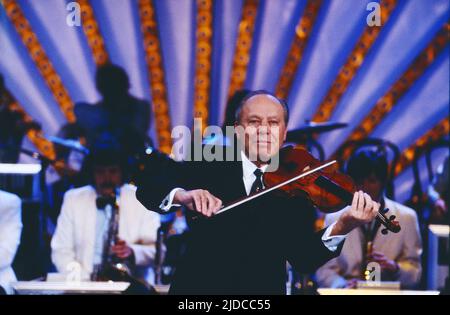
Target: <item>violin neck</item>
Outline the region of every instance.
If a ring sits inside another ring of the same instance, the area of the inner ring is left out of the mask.
[[[343,200],[349,205],[351,205],[353,198],[353,194],[340,186],[330,179],[325,176],[321,175],[316,179],[315,184],[324,189],[334,194]],[[386,217],[385,214],[388,210],[381,207],[378,212],[376,219],[385,227],[390,231],[396,233],[400,232],[400,226],[392,223],[392,222],[395,217],[391,219]]]
[[[315,180],[315,184],[320,187],[330,192],[338,197],[347,203],[347,205],[351,205],[353,198],[353,194],[343,188],[332,180],[328,178],[325,176],[321,175]]]

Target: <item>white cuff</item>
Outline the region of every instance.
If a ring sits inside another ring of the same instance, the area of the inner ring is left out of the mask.
[[[347,235],[340,235],[330,236],[331,233],[333,228],[336,223],[335,221],[334,223],[329,226],[328,227],[325,231],[321,238],[324,244],[329,250],[333,252],[337,250],[338,246],[344,241]]]
[[[173,207],[179,207],[182,205],[177,204],[173,204],[173,199],[177,191],[182,190],[184,190],[181,188],[174,188],[163,200],[159,207],[162,211],[167,212]]]

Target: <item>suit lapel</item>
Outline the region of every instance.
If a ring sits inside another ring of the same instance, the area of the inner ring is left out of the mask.
[[[234,201],[235,200],[246,196],[246,191],[243,179],[243,176],[242,161],[238,161],[230,163],[229,170],[230,177],[229,181],[230,193],[230,197],[232,197]]]
[[[210,185],[208,186],[213,188],[212,193],[221,198],[224,204],[227,204],[231,202],[246,196],[246,192],[245,187],[243,180],[242,161],[232,161],[230,162],[217,162],[214,167],[209,169],[208,173],[215,173],[213,174],[203,174],[203,176],[211,177]]]
[[[364,261],[363,252],[364,240],[364,236],[363,232],[361,228],[358,228],[354,230],[354,232],[353,237],[347,239],[344,245],[345,246],[347,247],[349,253],[348,254],[351,260],[360,264]]]
[[[86,267],[91,268],[92,264],[93,265],[96,240],[96,224],[97,220],[96,197],[96,193],[94,188],[92,190],[85,200],[85,211],[80,211],[79,215],[85,216],[83,220],[84,224],[85,249],[80,249],[84,251],[85,263]]]
[[[120,192],[119,207],[119,234],[120,238],[125,239],[130,239],[131,234],[133,234],[133,230],[139,227],[135,225],[140,221],[138,220],[133,220],[133,216],[135,215],[134,208],[130,206],[128,206],[127,211],[122,210],[129,205],[131,201],[128,197],[127,191],[128,187],[127,185],[123,185]]]

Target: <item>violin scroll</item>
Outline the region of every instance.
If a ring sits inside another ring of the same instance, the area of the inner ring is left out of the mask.
[[[377,217],[383,225],[384,227],[381,232],[385,236],[389,231],[395,233],[399,233],[401,230],[401,228],[398,221],[395,221],[396,217],[395,215],[391,215],[388,219],[385,215],[389,210],[388,208],[385,209],[378,212]]]

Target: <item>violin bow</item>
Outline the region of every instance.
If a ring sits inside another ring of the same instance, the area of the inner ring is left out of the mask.
[[[217,215],[225,212],[240,205],[252,200],[261,196],[295,181],[307,176],[320,170],[330,166],[336,163],[338,161],[334,160],[300,174],[292,178],[269,188],[265,189],[253,194],[246,197],[227,206],[222,207],[219,211],[217,211],[215,215]]]

